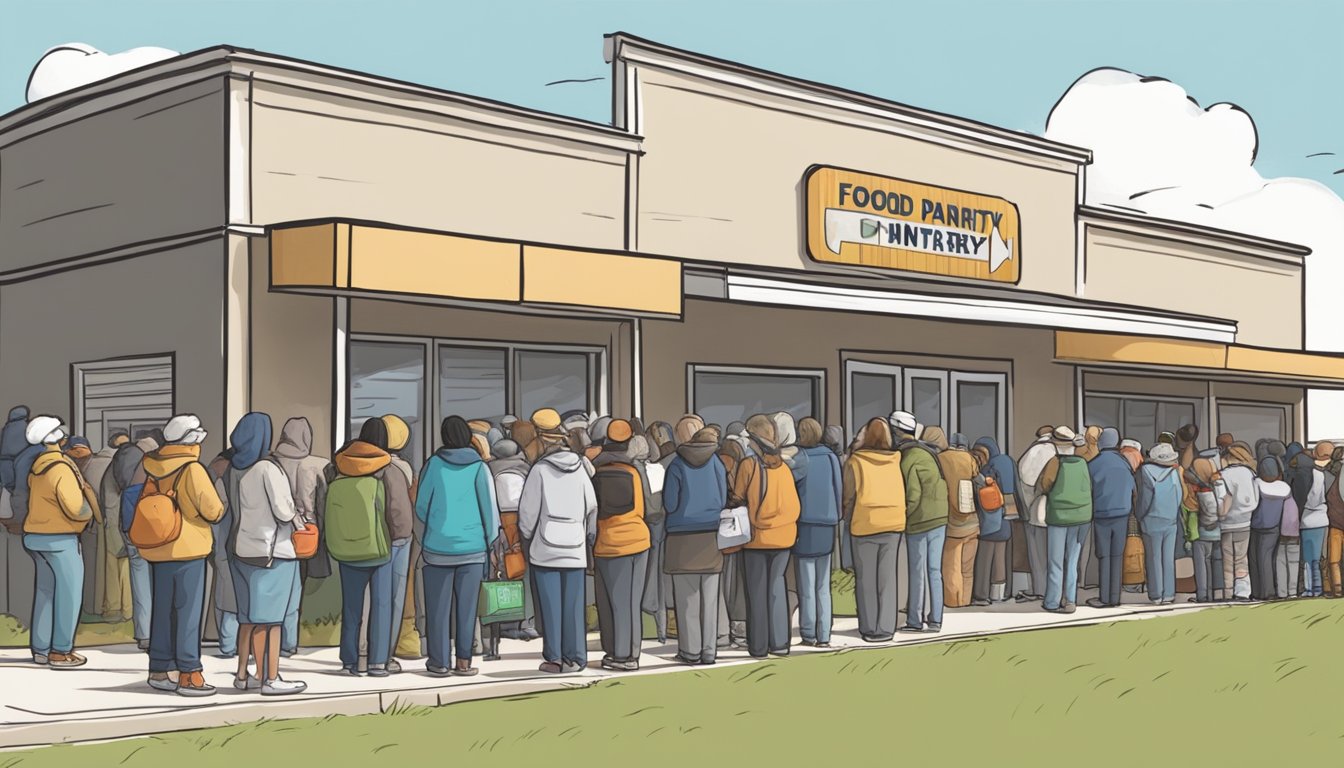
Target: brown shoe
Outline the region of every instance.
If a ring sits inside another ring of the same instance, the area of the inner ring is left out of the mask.
[[[48,666],[55,669],[64,669],[80,667],[87,663],[87,659],[78,653],[72,651],[68,653],[51,652],[48,656]]]
[[[214,687],[206,683],[200,671],[180,673],[176,693],[181,696],[192,697],[201,697],[213,695],[216,691]]]

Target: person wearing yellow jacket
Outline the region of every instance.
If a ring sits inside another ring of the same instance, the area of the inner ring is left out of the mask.
[[[745,577],[748,651],[753,658],[763,658],[770,654],[781,656],[789,654],[790,634],[786,581],[790,552],[797,539],[797,522],[801,513],[801,504],[792,473],[782,459],[774,421],[770,416],[758,414],[751,417],[746,426],[754,454],[743,459],[737,469],[732,494],[735,503],[747,506],[751,537],[742,554]]]
[[[854,558],[856,607],[858,612],[860,635],[865,642],[887,642],[895,635],[898,618],[898,570],[899,550],[906,523],[905,483],[901,468],[901,453],[894,450],[890,428],[885,418],[874,418],[866,425],[860,436],[858,445],[845,462],[842,486],[843,514],[849,526]]]
[[[145,455],[144,464],[148,493],[151,487],[162,493],[172,493],[181,517],[180,535],[161,546],[140,548],[140,555],[150,564],[152,589],[148,683],[152,688],[190,697],[209,696],[216,690],[203,680],[201,658],[201,629],[205,600],[206,564],[214,545],[212,525],[221,519],[225,509],[205,466],[200,461],[200,444],[207,436],[196,415],[175,415],[163,428],[165,445]],[[169,671],[178,671],[178,681],[170,680]]]
[[[598,506],[597,535],[593,550],[596,598],[603,651],[602,668],[615,671],[636,671],[639,667],[642,633],[642,603],[652,541],[645,514],[652,495],[644,470],[631,454],[630,443],[634,436],[630,422],[615,418],[608,425],[607,437],[601,453],[592,460],[595,470],[592,479]]]
[[[34,561],[36,569],[33,609],[30,624],[30,645],[34,663],[55,668],[74,668],[86,663],[86,658],[74,651],[74,637],[79,618],[84,565],[79,545],[79,536],[98,513],[95,495],[84,481],[73,461],[62,453],[59,444],[66,434],[58,417],[37,415],[26,426],[25,437],[30,446],[41,446],[28,477],[23,479],[29,490],[27,512],[23,525],[23,545]]]

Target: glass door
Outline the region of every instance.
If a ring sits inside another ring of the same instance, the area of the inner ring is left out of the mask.
[[[1006,449],[1005,435],[1007,431],[1006,400],[1006,376],[1002,374],[952,372],[950,394],[953,431],[964,435],[969,446],[982,437],[992,437],[1001,450]]]
[[[904,397],[905,409],[914,415],[918,423],[925,426],[938,426],[950,435],[949,423],[948,372],[939,370],[927,369],[904,369]]]
[[[852,440],[872,418],[888,418],[892,412],[900,409],[902,402],[902,370],[900,366],[858,361],[846,361],[846,389],[845,394],[847,439]]]

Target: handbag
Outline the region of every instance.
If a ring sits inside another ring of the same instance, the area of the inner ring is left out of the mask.
[[[720,551],[744,545],[752,539],[747,506],[737,506],[721,510],[717,535],[717,545]]]
[[[525,574],[527,565],[526,556],[522,548],[521,540],[518,534],[517,513],[500,512],[502,537],[508,545],[504,550],[502,555],[503,573],[507,579],[519,579]]]
[[[291,535],[291,539],[297,559],[305,560],[313,558],[318,550],[319,540],[319,532],[316,525],[307,521],[300,522],[296,520],[295,529]]]
[[[486,626],[503,622],[521,621],[525,618],[524,601],[524,584],[522,580],[505,578],[505,574],[501,571],[504,559],[501,555],[504,537],[500,534],[495,541],[494,550],[495,571],[492,577],[482,582],[478,595],[477,616],[482,626]]]

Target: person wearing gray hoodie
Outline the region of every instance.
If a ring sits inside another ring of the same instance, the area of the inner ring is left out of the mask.
[[[522,544],[518,531],[518,511],[522,487],[530,468],[516,441],[506,438],[491,444],[491,455],[495,458],[487,464],[495,483],[496,498],[506,541],[506,548],[511,552],[522,552]],[[492,630],[498,628],[502,636],[510,639],[529,641],[539,638],[535,617],[535,587],[530,570],[524,574],[524,619],[520,622],[513,622],[492,626]],[[492,654],[487,651],[487,660],[494,660],[489,658]]]
[[[597,505],[595,492],[584,459],[568,449],[563,432],[538,430],[543,451],[531,468],[524,483],[519,503],[519,531],[533,571],[543,635],[543,661],[540,670],[551,674],[579,672],[587,665],[585,614],[585,570],[589,561],[588,550],[597,538]]]
[[[278,442],[271,454],[271,460],[283,470],[288,481],[299,517],[302,522],[320,526],[319,514],[326,512],[318,503],[325,498],[326,479],[324,472],[328,460],[311,455],[313,434],[311,424],[306,418],[296,417],[284,422]],[[297,652],[299,640],[299,613],[304,581],[309,578],[322,579],[332,574],[324,542],[320,539],[316,554],[308,560],[302,560],[291,588],[289,610],[282,626],[281,656],[289,657]]]

